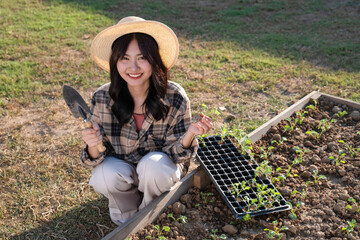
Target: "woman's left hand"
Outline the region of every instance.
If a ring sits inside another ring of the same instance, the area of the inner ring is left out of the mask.
[[[195,135],[202,135],[208,133],[211,129],[213,125],[213,123],[211,119],[207,116],[202,114],[199,116],[201,117],[199,121],[195,123],[192,123],[189,128],[189,131]]]

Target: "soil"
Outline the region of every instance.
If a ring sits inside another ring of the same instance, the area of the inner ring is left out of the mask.
[[[267,160],[272,168],[272,176],[267,177],[287,201],[291,203],[294,209],[253,217],[248,220],[236,219],[218,192],[214,184],[211,184],[204,189],[191,188],[180,200],[167,208],[154,222],[135,234],[128,237],[132,239],[161,239],[162,235],[166,239],[269,239],[272,232],[278,230],[279,234],[275,233],[274,238],[291,239],[360,239],[360,147],[360,123],[357,112],[345,105],[340,105],[320,99],[315,110],[307,108],[298,112],[306,112],[303,122],[295,124],[295,120],[299,115],[293,114],[289,119],[294,127],[292,130],[287,119],[272,127],[262,139],[252,143],[252,153],[257,164]],[[330,123],[318,139],[315,133],[310,134],[309,131],[322,132],[318,125],[322,122]],[[294,151],[294,147],[298,147],[304,153],[303,157]],[[335,114],[344,110],[348,113],[343,118]],[[353,220],[357,221],[352,229],[349,224]],[[284,180],[275,180],[281,175],[286,176]],[[186,222],[182,221],[181,216],[186,216]],[[292,168],[288,173],[289,164]],[[288,228],[281,229],[284,225]],[[299,160],[293,164],[295,159]]]

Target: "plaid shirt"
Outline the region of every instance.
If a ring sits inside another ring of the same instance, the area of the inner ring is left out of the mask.
[[[109,89],[110,83],[104,85],[97,90],[94,94],[91,105],[91,120],[98,123],[104,140],[104,144],[107,150],[96,159],[90,159],[87,150],[87,145],[83,148],[80,159],[82,164],[88,166],[95,166],[101,163],[106,157],[110,155],[135,164],[147,153],[156,151],[165,153],[176,163],[180,163],[187,162],[195,156],[198,146],[196,138],[189,149],[184,149],[181,144],[182,138],[191,123],[191,119],[190,102],[184,90],[179,84],[169,81],[167,91],[165,96],[161,101],[166,105],[170,107],[167,117],[163,120],[156,121],[149,112],[145,117],[142,126],[138,133],[133,116],[130,121],[121,126],[115,116],[111,111],[111,107],[114,102],[109,95]]]

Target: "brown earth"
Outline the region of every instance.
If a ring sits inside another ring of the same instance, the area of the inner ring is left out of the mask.
[[[289,120],[284,120],[271,128],[263,138],[252,144],[252,152],[255,159],[258,163],[267,160],[272,168],[272,174],[269,178],[273,179],[274,184],[281,193],[293,206],[293,210],[280,212],[253,217],[249,220],[236,219],[225,203],[213,184],[204,189],[191,188],[178,202],[168,207],[156,221],[137,233],[130,236],[130,239],[161,239],[162,235],[167,239],[233,239],[269,239],[270,230],[275,231],[285,225],[288,229],[279,231],[283,239],[360,239],[359,227],[360,213],[360,124],[358,117],[358,113],[347,106],[334,104],[320,99],[316,110],[307,109],[302,123],[295,124],[296,118],[300,120],[300,115],[293,114]],[[309,131],[321,132],[320,122],[328,123],[325,131],[317,139],[315,133],[310,134]],[[348,228],[349,233],[345,229],[352,220],[356,221],[355,228]],[[303,157],[294,151],[294,147],[298,147],[304,153]],[[335,114],[344,110],[348,111],[343,118]],[[295,128],[286,130],[286,125],[290,126],[290,121]],[[284,180],[276,180],[281,175],[286,176]],[[182,221],[181,216],[186,216],[186,222]],[[278,221],[278,225],[274,225],[274,220]],[[337,122],[330,122],[333,118]],[[289,172],[289,165],[292,166]],[[353,202],[348,199],[353,198]]]

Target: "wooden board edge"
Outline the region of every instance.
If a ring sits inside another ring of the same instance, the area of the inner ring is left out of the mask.
[[[292,105],[276,116],[253,131],[247,135],[251,140],[253,142],[254,142],[262,138],[271,127],[272,126],[289,117],[295,112],[303,108],[310,100],[311,99],[318,99],[321,95],[321,93],[317,91],[313,91]]]

